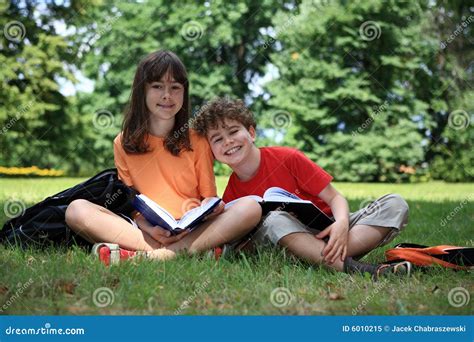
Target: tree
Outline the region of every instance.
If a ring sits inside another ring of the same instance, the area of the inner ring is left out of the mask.
[[[75,53],[65,38],[59,35],[51,21],[62,17],[67,10],[65,6],[51,6],[42,10],[40,1],[15,2],[3,6],[0,22],[4,34],[0,43],[0,59],[2,66],[0,73],[2,80],[0,90],[2,101],[0,108],[0,120],[2,127],[0,142],[2,153],[0,159],[0,164],[7,166],[28,166],[35,165],[40,167],[62,169],[68,166],[67,156],[74,151],[76,143],[71,138],[80,133],[80,120],[70,109],[71,100],[60,93],[60,79],[74,81],[73,75],[67,64],[74,60]],[[79,2],[67,5],[68,11],[74,8]]]
[[[420,88],[420,93],[431,101],[430,112],[435,123],[433,129],[428,133],[431,139],[426,153],[426,162],[430,164],[431,173],[434,178],[450,181],[472,181],[474,177],[474,157],[471,152],[474,135],[474,128],[472,124],[474,108],[474,92],[470,85],[474,82],[472,63],[474,56],[474,33],[470,27],[474,22],[474,10],[468,1],[459,0],[455,1],[441,1],[436,2],[430,9],[428,30],[440,43],[438,51],[427,63],[434,76],[438,79],[438,83],[428,82],[426,87]]]
[[[265,87],[270,95],[267,116],[285,116],[290,124],[282,128],[285,135],[283,143],[300,148],[316,161],[335,175],[337,180],[354,181],[406,181],[415,168],[419,168],[423,162],[425,138],[420,132],[433,126],[433,121],[429,113],[430,103],[417,95],[417,89],[426,86],[419,81],[419,76],[426,73],[424,59],[435,51],[437,46],[431,38],[420,40],[426,4],[391,1],[326,2],[304,1],[295,12],[290,26],[286,14],[279,14],[275,19],[275,29],[280,31],[281,51],[271,55],[272,62],[278,69],[280,76]]]

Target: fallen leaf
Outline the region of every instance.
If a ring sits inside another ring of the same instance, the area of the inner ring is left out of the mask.
[[[346,299],[343,296],[338,293],[332,292],[328,294],[328,296],[330,300],[341,300]]]
[[[0,294],[2,294],[2,295],[7,293],[9,289],[8,288],[7,286],[0,285]]]
[[[87,307],[71,306],[67,307],[66,306],[66,310],[71,313],[76,314],[80,314],[85,312],[89,309]]]
[[[120,282],[120,279],[118,278],[113,278],[111,281],[110,285],[112,288],[116,288]]]
[[[73,294],[75,289],[77,286],[76,284],[70,281],[68,281],[60,280],[57,285],[57,288],[61,291],[69,294]]]
[[[29,266],[33,264],[36,260],[33,256],[29,256],[27,259],[27,265]]]

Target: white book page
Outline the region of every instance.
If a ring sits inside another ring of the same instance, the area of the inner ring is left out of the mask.
[[[206,204],[192,209],[186,212],[181,218],[178,222],[178,227],[183,228],[190,224],[194,219],[198,217],[211,207],[217,202],[215,201],[219,201],[219,198],[216,197],[211,200],[209,200]]]
[[[154,211],[165,221],[172,227],[176,227],[177,223],[173,216],[169,215],[171,214],[161,207],[155,202],[146,196],[140,193],[139,197]]]
[[[266,190],[264,196],[264,200],[266,201],[283,202],[293,202],[308,203],[312,203],[311,201],[305,200],[304,200],[293,194],[281,188],[277,187],[273,187]]]
[[[225,204],[225,208],[228,208],[235,204],[238,201],[243,198],[249,198],[255,200],[256,202],[260,202],[263,201],[263,198],[259,196],[255,195],[249,195],[247,196],[241,197],[234,200]]]

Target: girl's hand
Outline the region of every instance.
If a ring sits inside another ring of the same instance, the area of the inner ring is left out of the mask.
[[[149,223],[141,214],[136,218],[136,222],[139,228],[153,238],[153,239],[161,244],[161,246],[167,246],[175,242],[180,240],[190,232],[186,229],[180,233],[176,235],[171,235],[171,232],[159,226],[154,226]]]
[[[225,203],[221,200],[221,201],[218,205],[210,214],[205,217],[204,221],[206,221],[215,217],[219,215],[224,211],[225,207]],[[202,205],[206,203],[206,202],[210,200],[210,198],[207,198],[202,201]]]
[[[338,257],[343,261],[346,257],[347,252],[348,232],[348,222],[343,220],[341,221],[337,221],[316,235],[316,238],[321,239],[326,238],[324,237],[329,236],[329,240],[326,246],[322,252],[323,260],[330,264],[334,263]]]

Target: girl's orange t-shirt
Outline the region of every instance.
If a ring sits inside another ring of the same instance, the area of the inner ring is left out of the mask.
[[[180,218],[184,213],[195,206],[197,202],[204,198],[216,196],[216,188],[213,170],[213,156],[208,143],[204,137],[200,137],[195,131],[190,130],[190,138],[192,151],[182,151],[178,156],[174,156],[164,148],[164,138],[157,137],[149,134],[146,138],[151,151],[143,154],[127,154],[124,150],[121,143],[121,132],[114,140],[114,158],[120,179],[126,184],[134,188],[154,201],[169,212],[176,219]]]

